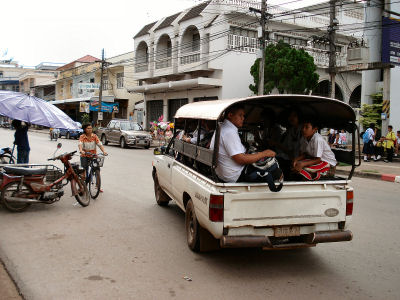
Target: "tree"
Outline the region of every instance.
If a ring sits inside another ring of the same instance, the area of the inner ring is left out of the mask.
[[[377,128],[379,129],[381,128],[382,120],[381,121],[382,106],[383,92],[381,91],[377,93],[369,96],[373,99],[373,104],[364,104],[362,105],[360,122],[363,126],[364,129],[368,128],[369,124],[371,123],[375,123]]]
[[[275,45],[269,45],[265,50],[266,54],[264,78],[264,94],[269,94],[275,87],[281,93],[308,94],[318,83],[319,76],[316,72],[316,66],[313,57],[302,49],[299,50],[291,47],[289,44],[280,41]],[[250,90],[257,94],[258,90],[259,74],[259,59],[257,59],[250,69],[250,73],[253,77],[254,83],[249,86]]]

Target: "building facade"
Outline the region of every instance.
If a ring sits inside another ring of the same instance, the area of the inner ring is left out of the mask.
[[[241,97],[253,95],[248,86],[253,82],[249,69],[256,59],[259,51],[258,38],[259,21],[253,13],[249,13],[249,7],[260,8],[259,1],[221,0],[214,0],[205,2],[186,10],[146,25],[134,36],[136,58],[133,78],[139,81],[139,85],[128,91],[143,93],[146,125],[163,115],[165,120],[171,121],[178,107],[190,102]],[[329,45],[314,38],[325,34],[320,28],[329,26],[329,7],[325,4],[308,7],[309,12],[289,14],[287,10],[275,5],[269,8],[269,13],[275,16],[268,23],[269,38],[268,43],[275,43],[282,40],[297,48],[302,48],[314,57],[320,77],[319,85],[313,93],[328,96],[329,76],[327,72],[329,60]],[[356,72],[336,76],[336,97],[348,103],[361,84],[361,74]],[[340,24],[363,23],[363,10],[361,5],[352,2],[347,4],[346,10],[337,6],[337,15]],[[338,67],[348,64],[348,45],[353,41],[357,40],[357,36],[349,36],[338,31],[337,36],[336,58]],[[349,13],[348,9],[351,4],[353,13]]]
[[[114,98],[114,103],[118,103],[118,108],[110,117],[115,118],[130,119],[133,121],[141,121],[140,117],[137,116],[138,112],[137,110],[135,115],[135,103],[143,99],[143,95],[136,93],[130,93],[126,90],[137,85],[137,81],[130,78],[134,70],[133,64],[134,58],[134,51],[115,56],[107,59],[105,68],[103,72],[103,89],[102,93],[103,97]],[[96,71],[95,80],[96,82],[100,82],[101,76],[101,71],[100,69]],[[99,91],[96,91],[94,95],[98,97]]]

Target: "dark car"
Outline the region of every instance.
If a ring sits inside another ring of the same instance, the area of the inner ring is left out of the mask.
[[[79,137],[83,132],[83,130],[81,129],[76,130],[66,129],[59,129],[59,137],[65,136],[68,139],[73,138],[78,139]]]

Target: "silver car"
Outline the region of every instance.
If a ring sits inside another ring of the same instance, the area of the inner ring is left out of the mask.
[[[97,135],[100,137],[103,144],[106,145],[109,143],[117,143],[123,148],[130,146],[144,147],[144,148],[148,149],[151,144],[152,138],[151,134],[143,130],[143,129],[138,123],[123,119],[112,119],[107,126],[108,127],[102,128],[102,127],[97,130]]]

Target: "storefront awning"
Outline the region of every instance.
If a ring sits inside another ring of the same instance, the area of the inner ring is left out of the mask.
[[[59,100],[49,101],[50,104],[61,104],[77,102],[90,101],[91,99],[91,97],[84,97],[80,98],[74,98]]]
[[[94,96],[90,97],[86,97],[74,98],[59,100],[49,101],[49,103],[54,104],[61,104],[77,102],[89,101],[94,102],[98,102],[99,98],[98,96]],[[103,102],[113,103],[115,99],[115,97],[113,96],[103,96],[102,99]]]

